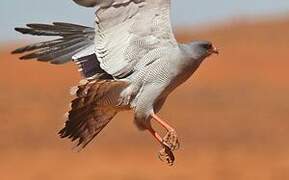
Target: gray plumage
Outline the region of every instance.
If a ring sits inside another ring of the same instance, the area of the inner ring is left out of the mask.
[[[35,58],[41,61],[47,61],[57,64],[62,64],[72,59],[77,64],[86,80],[81,83],[76,91],[77,98],[73,101],[65,127],[60,133],[61,137],[66,137],[79,140],[78,145],[86,146],[115,115],[119,111],[132,109],[135,114],[135,123],[142,130],[149,129],[151,116],[160,110],[170,93],[177,87],[188,79],[197,69],[204,59],[217,51],[209,41],[197,41],[187,44],[178,44],[173,34],[170,21],[171,0],[73,0],[81,6],[96,8],[95,28],[88,27],[65,23],[55,23],[51,25],[39,24],[29,24],[27,28],[16,28],[16,30],[24,34],[52,36],[58,36],[62,38],[46,42],[38,43],[15,50],[13,53],[19,53],[30,52],[20,59],[28,59]]]
[[[133,97],[131,105],[135,110],[135,118],[137,126],[141,129],[145,129],[149,127],[150,113],[157,113],[161,108],[169,94],[177,87],[188,79],[197,69],[203,60],[207,55],[207,53],[205,49],[199,52],[194,50],[194,46],[198,46],[202,44],[200,41],[200,44],[196,42],[196,43],[189,45],[182,44],[174,48],[170,48],[166,49],[160,54],[161,58],[145,67],[137,74],[129,77],[133,91],[125,94],[133,94]]]

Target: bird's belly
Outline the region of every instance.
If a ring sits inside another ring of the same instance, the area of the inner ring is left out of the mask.
[[[160,110],[168,95],[181,84],[187,80],[193,73],[195,69],[180,69],[168,62],[167,64],[163,63],[164,64],[156,64],[147,68],[146,70],[142,71],[142,78],[138,78],[139,89],[137,93],[134,97],[131,103],[131,108],[134,109],[135,113],[137,117],[146,119],[150,114],[153,109],[156,113]]]
[[[193,73],[194,72],[187,72],[185,73],[178,74],[174,77],[173,77],[167,85],[167,86],[164,91],[164,96],[167,96],[168,95],[173,91],[179,86],[184,83],[184,82],[190,78]]]

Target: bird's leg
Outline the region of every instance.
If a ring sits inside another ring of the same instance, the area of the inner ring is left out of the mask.
[[[162,145],[163,145],[163,140],[161,136],[151,127],[149,128],[148,129],[148,130],[158,142]]]
[[[179,149],[180,145],[179,140],[178,142],[178,137],[175,130],[167,123],[161,119],[155,114],[154,113],[151,115],[153,119],[157,122],[163,127],[167,130],[167,133],[163,139],[162,137],[162,144],[166,145],[166,147],[168,147],[173,151]]]
[[[174,154],[173,153],[169,147],[165,144],[164,145],[163,140],[159,134],[150,126],[148,129],[149,131],[153,136],[163,147],[163,148],[164,149],[160,150],[159,155],[160,160],[168,163],[168,165],[172,166],[175,160]]]

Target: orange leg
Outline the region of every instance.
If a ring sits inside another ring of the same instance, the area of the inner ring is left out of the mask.
[[[179,149],[180,145],[178,139],[178,137],[174,129],[167,123],[161,119],[155,114],[153,114],[151,115],[154,120],[167,130],[167,133],[164,138],[161,138],[159,134],[157,134],[151,127],[149,130],[154,137],[164,146],[168,147],[169,148],[173,151]]]
[[[162,145],[163,145],[163,142],[161,141],[163,141],[161,136],[160,136],[151,126],[148,130],[158,142]]]
[[[154,119],[162,126],[168,131],[175,131],[174,128],[173,128],[167,123],[161,119],[155,114],[153,114],[151,115],[153,119]]]
[[[154,119],[159,123],[168,131],[167,135],[163,138],[151,127],[148,128],[148,130],[158,142],[162,145],[163,149],[161,151],[160,149],[159,156],[160,160],[161,160],[168,163],[170,166],[174,164],[175,159],[174,155],[172,151],[177,149],[179,146],[179,144],[177,140],[177,137],[173,128],[169,126],[166,122],[163,121],[155,115],[154,114],[153,119]],[[173,134],[175,134],[175,139],[173,135]],[[172,140],[174,139],[175,141]]]

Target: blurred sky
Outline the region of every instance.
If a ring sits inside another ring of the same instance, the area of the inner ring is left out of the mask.
[[[247,17],[251,18],[257,16],[259,17],[263,15],[289,15],[289,0],[173,0],[173,15],[172,13],[173,23],[175,26],[180,25],[186,26],[202,24],[215,23],[233,19],[237,17]],[[93,25],[93,16],[94,10],[81,7],[76,5],[70,0],[0,0],[0,20],[1,24],[0,29],[0,42],[23,39],[23,37],[14,32],[13,29],[16,26],[20,26],[26,23],[37,22],[41,22],[64,21],[83,24],[84,25]]]

